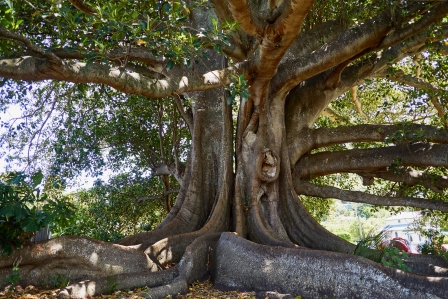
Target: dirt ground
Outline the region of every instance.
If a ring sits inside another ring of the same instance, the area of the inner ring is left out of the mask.
[[[189,288],[189,294],[171,298],[200,298],[233,299],[255,298],[255,293],[247,292],[231,291],[225,292],[214,289],[212,283],[208,280],[203,282],[197,282],[192,284]],[[0,291],[0,299],[56,299],[59,289],[37,288],[39,287],[29,286],[24,289],[18,286],[13,291]],[[132,291],[118,291],[108,295],[102,295],[93,297],[92,299],[141,299],[146,289],[137,289]]]

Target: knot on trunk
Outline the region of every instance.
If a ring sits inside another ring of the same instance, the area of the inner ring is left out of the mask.
[[[269,150],[264,150],[257,158],[257,172],[258,176],[262,181],[269,182],[275,181],[277,179],[279,172],[279,158],[273,151]]]

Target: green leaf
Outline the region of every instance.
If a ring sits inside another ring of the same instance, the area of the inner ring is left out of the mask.
[[[24,231],[34,232],[39,231],[41,227],[40,226],[37,221],[37,219],[33,217],[34,218],[28,218],[23,222],[23,226],[22,227]]]
[[[162,8],[165,13],[169,13],[169,12],[171,8],[171,7],[170,3],[166,2],[162,5]]]
[[[215,18],[211,18],[211,20],[213,24],[215,31],[219,30],[218,29],[218,27],[217,20]]]
[[[170,60],[167,64],[166,67],[167,70],[170,70],[174,67],[175,63],[174,62]]]
[[[139,13],[136,11],[134,11],[131,15],[132,18],[135,19],[139,16]]]
[[[33,189],[40,184],[41,184],[43,177],[44,177],[41,171],[38,172],[32,175],[31,179],[32,181],[32,185],[31,185]]]

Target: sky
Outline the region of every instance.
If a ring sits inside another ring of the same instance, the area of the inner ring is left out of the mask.
[[[15,117],[19,117],[21,114],[20,108],[16,105],[14,105],[7,109],[5,113],[0,112],[0,120],[2,121],[6,121],[11,119]],[[6,149],[3,144],[0,144],[0,173],[2,173],[6,171],[8,165],[3,157],[6,151]],[[4,132],[4,128],[0,128],[0,133]]]
[[[78,178],[70,182],[71,187],[69,187],[67,191],[73,191],[84,188],[88,188],[92,187],[94,182],[97,178],[90,177],[84,174]],[[13,118],[21,117],[21,110],[18,105],[14,105],[7,109],[5,113],[0,113],[0,120],[5,121],[9,120]],[[4,155],[7,150],[3,144],[0,144],[0,174],[6,172],[8,168],[12,168],[11,164],[5,161]],[[113,174],[107,170],[101,178],[103,181],[107,181],[109,177]],[[4,129],[0,128],[0,133],[4,132]],[[12,170],[19,170],[21,169],[14,168]]]

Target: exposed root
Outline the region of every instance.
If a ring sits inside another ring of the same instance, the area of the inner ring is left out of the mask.
[[[215,286],[219,288],[247,290],[259,292],[273,290],[286,294],[299,295],[303,298],[347,298],[448,298],[448,278],[433,278],[411,274],[405,274],[412,279],[412,283],[404,284],[388,275],[391,271],[380,265],[361,257],[316,250],[275,247],[270,247],[253,243],[230,233],[223,233],[217,244],[216,268],[213,273]],[[391,270],[401,276],[401,270]]]
[[[156,265],[143,252],[127,247],[95,240],[86,238],[66,236],[46,241],[41,243],[27,245],[20,249],[16,250],[11,257],[0,257],[0,278],[10,274],[13,263],[20,260],[19,266],[19,273],[22,277],[21,283],[25,284],[40,285],[51,285],[56,274],[71,281],[80,281],[95,277],[99,279],[120,274],[145,273],[150,273],[158,270]],[[4,288],[7,283],[4,279],[0,279],[0,288]]]
[[[124,274],[111,276],[100,278],[95,278],[91,280],[87,280],[72,284],[65,288],[60,290],[58,297],[61,298],[87,298],[101,294],[109,294],[117,290],[130,289],[134,289],[142,286],[151,287],[157,287],[163,285],[168,285],[174,281],[179,275],[178,266],[176,266],[169,269],[157,272],[145,273]]]
[[[189,285],[198,280],[204,280],[211,276],[216,287],[223,289],[236,289],[257,292],[257,297],[270,298],[290,298],[299,295],[303,298],[343,297],[356,298],[448,298],[448,262],[434,257],[413,256],[409,258],[414,268],[422,264],[432,263],[432,267],[425,270],[440,277],[431,277],[404,272],[382,266],[362,257],[309,249],[266,246],[247,241],[233,233],[215,233],[198,237],[186,249],[179,263],[171,268],[152,273],[154,267],[143,252],[125,247],[92,240],[69,237],[55,239],[18,250],[12,258],[1,258],[2,271],[10,267],[7,262],[17,259],[18,254],[23,256],[22,265],[25,284],[50,284],[50,281],[38,281],[36,277],[49,279],[56,274],[73,274],[69,278],[73,282],[80,276],[65,270],[79,271],[79,265],[84,265],[83,275],[89,274],[89,280],[81,280],[60,291],[59,298],[86,298],[100,294],[111,293],[120,289],[133,289],[145,286],[150,288],[138,295],[146,298],[160,299],[170,295],[187,294]],[[132,266],[124,269],[119,273],[104,272],[109,264],[109,270],[121,264],[124,268],[129,261]],[[86,272],[87,263],[82,261],[97,255],[99,263],[90,266],[90,273]],[[43,270],[39,276],[27,276],[31,265]],[[75,251],[66,244],[82,243],[84,251]],[[101,248],[121,253],[118,257],[103,254]],[[37,256],[24,255],[37,248],[43,253]],[[49,268],[45,263],[51,263],[51,258],[58,260]],[[62,246],[66,253],[55,250],[57,246]],[[90,252],[88,248],[96,248],[98,251]],[[136,262],[140,264],[140,268],[136,268]]]
[[[114,276],[89,281],[85,281],[71,285],[60,292],[60,297],[83,298],[100,294],[110,293],[117,289],[132,289],[144,286],[151,287],[138,295],[145,298],[158,299],[164,298],[169,295],[186,294],[188,291],[188,285],[197,280],[205,280],[209,275],[210,255],[213,253],[216,241],[220,238],[220,233],[216,233],[197,238],[192,244],[188,246],[179,264],[172,268],[153,273],[144,273]]]

